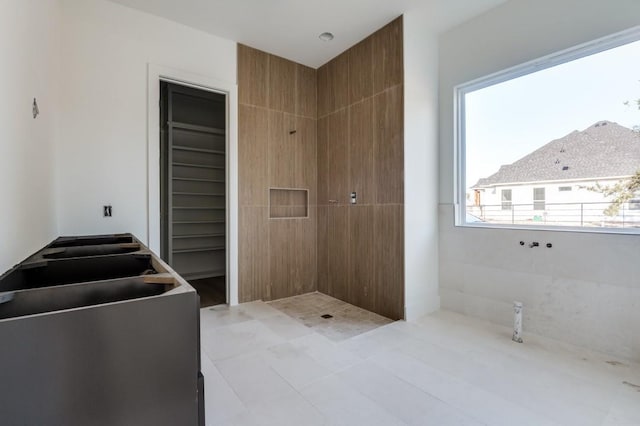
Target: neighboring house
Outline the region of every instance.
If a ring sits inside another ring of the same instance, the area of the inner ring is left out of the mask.
[[[632,130],[609,121],[600,121],[582,131],[575,131],[562,138],[554,140],[511,164],[502,166],[496,173],[486,178],[482,178],[472,187],[473,193],[467,203],[467,211],[485,221],[498,223],[545,224],[577,226],[614,226],[640,225],[640,198],[632,200],[624,205],[616,217],[606,216],[603,212],[609,205],[609,201],[602,193],[588,189],[598,183],[603,186],[614,184],[635,174],[640,168],[640,135]]]

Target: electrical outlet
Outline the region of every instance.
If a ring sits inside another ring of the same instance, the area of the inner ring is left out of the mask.
[[[112,206],[110,205],[106,205],[104,206],[103,207],[103,216],[106,217],[112,217]]]

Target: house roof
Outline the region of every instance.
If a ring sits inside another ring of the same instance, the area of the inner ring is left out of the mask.
[[[624,176],[630,176],[640,169],[640,135],[632,130],[609,121],[600,121],[582,131],[574,131],[560,139],[553,140],[535,151],[509,165],[504,165],[494,174],[486,178],[480,178],[473,188],[478,188],[508,183],[572,180]]]

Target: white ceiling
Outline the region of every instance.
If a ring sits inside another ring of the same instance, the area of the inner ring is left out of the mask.
[[[123,5],[172,20],[191,27],[263,50],[315,68],[322,65],[401,14],[423,8],[427,17],[425,24],[433,28],[433,32],[442,32],[507,0],[322,0],[318,1],[298,0],[111,0]],[[326,31],[331,32],[336,36],[332,42],[321,41],[317,36]]]

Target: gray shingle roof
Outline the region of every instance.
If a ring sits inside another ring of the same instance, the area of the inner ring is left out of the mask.
[[[509,165],[504,165],[494,174],[486,178],[482,178],[472,187],[476,188],[508,183],[551,181],[627,176],[633,175],[640,167],[640,134],[610,121],[600,121],[582,131],[575,131],[562,138],[551,141],[542,147]]]

